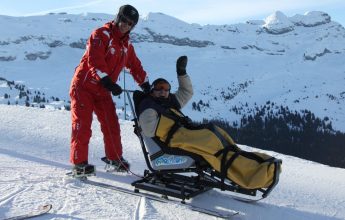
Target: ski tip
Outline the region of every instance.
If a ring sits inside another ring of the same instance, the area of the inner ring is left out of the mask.
[[[20,220],[32,218],[38,217],[48,213],[52,208],[53,207],[52,204],[44,204],[46,205],[41,205],[25,214],[24,214],[3,219],[4,220]]]
[[[39,207],[40,210],[44,210],[48,211],[52,209],[53,205],[52,207],[52,204],[45,204],[47,205],[43,205]]]

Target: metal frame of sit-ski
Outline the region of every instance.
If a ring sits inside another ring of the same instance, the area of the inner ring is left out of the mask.
[[[143,190],[159,194],[166,198],[169,196],[180,199],[183,204],[186,200],[198,195],[211,189],[217,188],[223,191],[230,191],[235,193],[232,195],[239,199],[245,199],[245,201],[257,201],[267,197],[279,181],[279,174],[277,168],[273,179],[273,183],[267,188],[251,189],[246,189],[227,179],[222,179],[220,173],[216,172],[201,156],[193,155],[186,152],[166,152],[167,146],[163,152],[161,144],[151,138],[146,137],[141,131],[139,121],[129,93],[133,93],[133,101],[135,93],[140,91],[125,90],[133,115],[134,126],[135,132],[139,139],[148,169],[144,171],[144,177],[132,183],[136,192]],[[274,162],[275,166],[282,161],[278,160]],[[261,192],[261,197],[256,193]],[[168,162],[165,165],[162,161]]]

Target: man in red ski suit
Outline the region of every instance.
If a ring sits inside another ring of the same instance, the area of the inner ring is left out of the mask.
[[[139,18],[138,12],[132,5],[125,5],[119,8],[119,12],[115,20],[107,23],[104,26],[93,31],[88,41],[86,50],[79,64],[75,70],[70,89],[72,124],[72,131],[70,155],[70,162],[74,165],[73,172],[81,175],[94,173],[94,166],[88,163],[88,145],[92,134],[91,125],[94,111],[101,125],[101,130],[104,136],[105,154],[106,157],[102,159],[107,163],[113,165],[119,170],[123,169],[125,170],[129,169],[129,164],[122,156],[122,149],[119,124],[115,106],[111,94],[116,95],[121,95],[122,89],[116,82],[123,68],[129,69],[131,74],[136,82],[140,85],[144,92],[149,92],[150,88],[147,75],[142,66],[129,39],[129,33],[137,23]]]

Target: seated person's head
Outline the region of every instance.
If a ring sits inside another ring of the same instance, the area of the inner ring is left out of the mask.
[[[153,96],[155,98],[168,98],[168,95],[169,97],[171,87],[169,82],[166,80],[162,78],[158,78],[152,83],[151,88],[151,96]]]

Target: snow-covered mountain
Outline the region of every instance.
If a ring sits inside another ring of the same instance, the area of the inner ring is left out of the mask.
[[[64,175],[70,168],[69,159],[70,123],[70,114],[66,111],[48,109],[28,108],[20,106],[14,106],[0,105],[0,219],[23,214],[42,204],[52,203],[53,207],[49,214],[38,219],[131,219],[139,220],[145,219],[188,219],[192,220],[215,219],[207,215],[192,211],[180,205],[162,203],[121,193],[112,190],[96,187],[68,178]],[[308,220],[345,219],[345,181],[345,169],[335,168],[273,152],[262,151],[274,156],[283,160],[283,170],[280,176],[280,182],[267,198],[255,204],[245,203],[234,200],[228,193],[217,190],[211,190],[188,201],[197,206],[204,207],[226,213],[228,209],[238,210],[241,214],[232,218],[239,220],[257,220],[261,219],[270,220],[289,220],[293,219]],[[139,178],[133,175],[106,173],[103,169],[103,163],[100,159],[104,154],[102,135],[98,123],[93,123],[93,136],[90,141],[89,156],[89,162],[97,166],[97,176],[89,179],[133,190],[130,183]],[[120,120],[122,137],[124,148],[124,155],[132,165],[132,171],[137,174],[142,175],[146,165],[138,140],[133,132],[133,124],[129,121]],[[240,146],[243,150],[261,151],[247,146]]]
[[[84,52],[85,43],[92,30],[113,18],[112,14],[90,14],[72,15],[64,13],[53,14],[43,16],[21,17],[0,16],[0,24],[3,30],[0,36],[0,104],[0,155],[0,219],[27,212],[43,203],[53,203],[53,209],[47,219],[210,219],[210,217],[176,205],[165,204],[129,196],[64,178],[64,174],[69,170],[70,113],[56,108],[68,108],[68,88],[74,69]],[[288,17],[281,12],[276,12],[263,20],[253,20],[246,23],[221,26],[190,24],[160,13],[152,13],[141,19],[132,36],[137,52],[152,81],[158,77],[167,78],[176,90],[175,60],[181,55],[189,56],[188,71],[195,86],[195,95],[184,111],[194,119],[221,118],[230,121],[239,121],[244,114],[253,114],[263,106],[273,109],[277,106],[289,107],[292,111],[309,110],[320,118],[329,117],[335,129],[345,131],[344,105],[345,101],[345,29],[324,12],[314,12]],[[263,151],[283,160],[283,171],[278,185],[268,198],[256,204],[246,204],[232,199],[228,193],[213,190],[192,199],[193,204],[223,211],[234,209],[241,213],[233,219],[345,219],[344,205],[345,201],[344,169],[335,168],[277,153]],[[93,123],[93,135],[90,142],[89,162],[97,166],[97,176],[93,179],[131,189],[130,183],[138,178],[133,175],[114,175],[103,172],[101,159],[104,155],[102,135],[98,123]],[[133,133],[132,122],[120,120],[125,157],[131,162],[133,172],[141,175],[146,166],[139,142]],[[128,74],[125,81],[122,75],[119,83],[130,89],[138,88]],[[123,115],[124,97],[115,97],[119,115]],[[46,109],[28,108],[16,105],[35,105]],[[261,150],[241,145],[244,150]]]
[[[305,14],[289,17],[278,11],[263,20],[255,20],[244,23],[228,25],[207,25],[189,24],[176,18],[159,13],[151,13],[146,17],[141,19],[132,34],[132,40],[144,67],[150,75],[151,81],[158,77],[163,77],[171,81],[173,88],[177,88],[175,69],[175,62],[178,56],[185,55],[189,56],[188,72],[191,76],[195,87],[195,95],[184,111],[195,119],[210,118],[224,119],[231,122],[239,121],[244,114],[253,114],[267,103],[287,107],[292,111],[309,110],[321,119],[328,117],[336,130],[345,131],[345,117],[344,113],[345,95],[345,28],[338,23],[332,20],[329,14],[322,12],[309,12]],[[44,16],[18,17],[0,16],[0,23],[3,30],[0,39],[0,103],[34,105],[44,107],[63,107],[68,105],[68,91],[73,72],[84,51],[86,41],[92,30],[110,20],[115,16],[104,14],[86,14],[74,15],[63,13],[56,14],[52,13]],[[125,85],[129,89],[138,88],[128,74]],[[123,97],[115,98],[119,108],[123,105]],[[120,82],[122,86],[125,80],[121,77]]]

